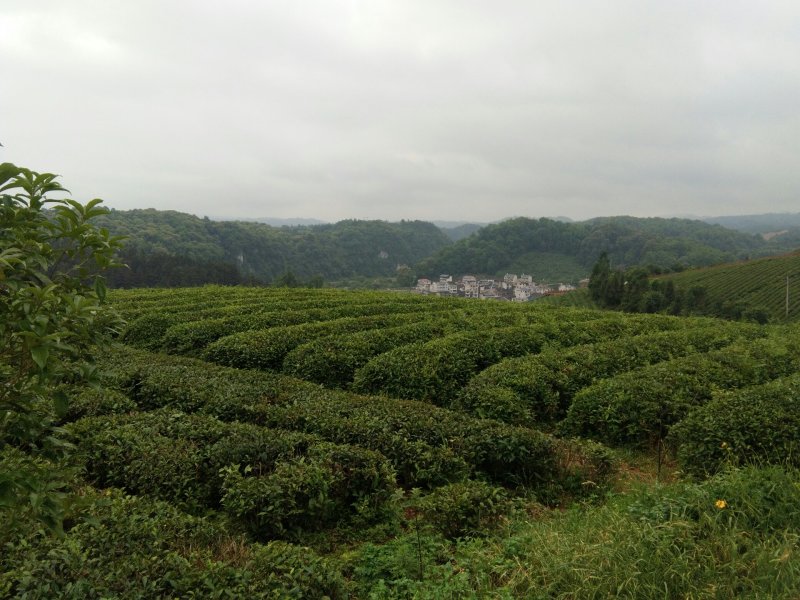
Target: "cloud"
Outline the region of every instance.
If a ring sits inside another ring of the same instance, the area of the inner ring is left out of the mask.
[[[0,66],[5,78],[0,94],[0,159],[60,173],[78,198],[101,196],[116,208],[153,206],[209,215],[339,218],[454,218],[487,221],[511,215],[587,217],[608,214],[715,214],[796,210],[798,117],[794,115],[800,84],[795,63],[799,48],[796,3],[611,1],[509,2],[491,6],[474,0],[423,2],[293,0],[269,3],[75,1],[68,3],[33,1],[0,10]]]

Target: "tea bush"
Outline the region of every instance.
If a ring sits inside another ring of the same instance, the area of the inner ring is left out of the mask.
[[[653,444],[667,435],[670,427],[688,415],[690,411],[708,402],[716,389],[733,389],[759,384],[796,371],[800,357],[796,340],[772,338],[734,344],[722,349],[672,360],[628,372],[596,383],[582,390],[576,395],[564,421],[560,425],[562,432],[589,437],[610,444],[642,447]]]
[[[384,457],[372,451],[326,443],[313,436],[237,423],[225,424],[213,418],[161,410],[143,414],[120,417],[85,419],[69,426],[84,458],[88,477],[98,485],[123,487],[130,492],[173,501],[191,512],[202,513],[204,509],[222,506],[261,535],[296,535],[298,530],[326,527],[352,519],[365,521],[385,514],[396,486],[393,470]]]
[[[287,354],[284,360],[282,370],[289,375],[322,384],[330,388],[348,388],[353,379],[356,371],[376,356],[404,345],[420,342],[465,329],[476,324],[465,314],[449,313],[428,315],[425,320],[417,323],[390,328],[370,330],[347,335],[318,339],[299,346]]]
[[[800,396],[800,375],[795,374],[763,385],[716,393],[711,401],[693,411],[670,431],[670,442],[676,449],[679,466],[685,472],[697,477],[708,476],[732,464],[760,464],[764,463],[800,466],[800,412],[797,407]]]
[[[539,423],[551,423],[564,417],[575,393],[597,380],[672,358],[722,347],[739,338],[751,339],[765,335],[760,328],[731,324],[715,324],[699,328],[629,336],[567,348],[550,348],[539,354],[508,359],[490,367],[473,378],[453,402],[452,408],[469,412],[483,418],[493,418],[507,422],[529,426]]]
[[[203,353],[204,359],[217,364],[239,368],[247,368],[279,370],[285,357],[291,350],[300,345],[324,336],[347,334],[359,331],[396,326],[412,323],[419,318],[417,313],[394,313],[369,317],[349,317],[328,321],[237,333],[222,338],[209,345]]]
[[[64,422],[71,422],[84,417],[117,414],[122,414],[138,410],[137,404],[120,391],[103,387],[89,387],[79,388],[69,389],[68,395],[69,399],[67,411],[62,420]]]
[[[88,519],[77,521],[62,539],[37,532],[24,539],[5,541],[0,558],[0,596],[10,598],[163,598],[182,597],[225,598],[346,598],[345,583],[336,566],[310,549],[278,541],[263,544],[249,544],[208,519],[185,515],[166,502],[127,496],[109,489],[103,495],[86,489],[87,499],[92,501]]]
[[[224,470],[222,505],[226,512],[243,523],[253,535],[260,539],[281,538],[295,539],[306,530],[332,527],[348,520],[356,520],[361,525],[392,519],[392,501],[396,490],[394,473],[383,456],[375,452],[359,448],[330,444],[317,444],[309,448],[306,454],[293,460],[280,462],[267,474],[248,477],[249,471],[232,466]]]
[[[598,312],[564,311],[558,321],[552,320],[543,312],[531,314],[538,319],[526,325],[490,329],[486,326],[473,332],[455,334],[425,343],[411,344],[378,356],[356,372],[352,390],[362,393],[386,395],[399,398],[425,400],[441,406],[447,406],[454,402],[461,390],[474,375],[506,358],[538,353],[545,348],[567,347],[615,337],[636,331],[652,331],[682,327],[680,320],[659,315],[648,315],[635,318]]]
[[[447,538],[452,539],[463,537],[486,535],[513,506],[505,490],[479,481],[466,481],[439,487],[421,499],[417,507],[422,511],[424,521],[431,524],[437,531]]]

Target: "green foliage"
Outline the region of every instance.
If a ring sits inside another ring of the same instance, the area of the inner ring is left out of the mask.
[[[343,525],[349,518],[361,526],[392,519],[392,503],[396,490],[394,473],[384,457],[375,452],[358,448],[331,444],[312,445],[306,454],[293,460],[280,462],[269,473],[258,476],[248,476],[250,468],[240,469],[237,465],[224,468],[222,506],[232,516],[242,521],[253,534],[260,539],[280,537],[294,539],[305,530]]]
[[[412,269],[405,265],[400,265],[396,271],[396,282],[398,287],[405,288],[413,287],[416,283],[416,276]]]
[[[422,403],[376,400],[328,390],[291,378],[210,366],[202,362],[120,350],[117,358],[104,363],[109,381],[131,392],[141,407],[167,406],[280,428],[317,434],[330,441],[360,446],[380,452],[392,462],[402,484],[429,486],[462,479],[472,468],[503,484],[536,486],[553,480],[556,467],[551,438],[538,432],[480,420]]]
[[[279,370],[287,354],[296,347],[318,338],[335,335],[344,335],[360,331],[404,325],[419,319],[416,312],[411,312],[359,317],[346,317],[318,323],[311,323],[238,333],[221,338],[207,347],[203,355],[207,361],[222,365],[243,368],[270,369]]]
[[[173,315],[157,313],[154,312],[141,316],[126,326],[121,338],[125,343],[146,349],[155,350],[159,348],[161,340],[169,328],[177,322]]]
[[[225,424],[213,418],[161,410],[137,415],[85,419],[70,426],[91,480],[98,485],[121,487],[132,493],[144,494],[171,501],[194,513],[221,507],[261,539],[280,537],[296,538],[302,531],[324,529],[353,519],[364,525],[391,514],[391,504],[396,486],[394,472],[384,457],[373,451],[323,442],[313,436],[236,423]]]
[[[736,598],[747,597],[792,598],[800,592],[800,558],[797,554],[798,478],[795,471],[749,469],[731,472],[699,485],[682,483],[635,488],[630,494],[614,496],[603,506],[583,506],[552,514],[513,514],[499,535],[459,540],[447,546],[437,536],[413,531],[384,545],[365,545],[352,559],[352,569],[360,598],[453,598],[474,597],[547,599],[552,598]],[[718,500],[726,500],[726,508],[717,508]]]
[[[705,321],[674,320],[674,325],[687,325],[686,329],[641,334],[567,348],[555,347],[546,349],[540,354],[507,359],[490,367],[472,379],[453,403],[453,407],[484,418],[492,418],[511,423],[524,425],[549,424],[563,418],[576,393],[595,381],[647,365],[689,354],[719,348],[729,344],[739,337],[754,338],[762,334],[762,330],[744,326],[731,326]],[[659,318],[643,320],[625,319],[631,326],[630,334],[647,331],[651,327],[668,324]],[[616,331],[606,320],[595,323],[605,325],[608,333]]]
[[[694,409],[707,403],[716,389],[732,389],[759,384],[797,371],[800,356],[796,340],[778,339],[762,339],[746,343],[740,342],[722,349],[663,362],[624,373],[598,382],[577,393],[564,421],[560,424],[562,431],[595,439],[613,445],[654,446],[667,435],[671,426],[683,419]]]
[[[604,303],[608,294],[607,291],[611,274],[610,262],[607,253],[603,252],[598,259],[592,270],[588,287],[590,296],[592,300],[598,303]]]
[[[590,440],[578,438],[556,438],[555,445],[558,472],[557,485],[553,485],[552,493],[559,494],[571,500],[603,499],[618,475],[619,461],[613,451],[602,444]]]
[[[519,265],[520,257],[542,253],[561,255],[566,270],[554,279],[572,279],[575,275],[574,263],[584,266],[585,273],[601,253],[606,252],[612,264],[628,267],[639,265],[656,265],[664,269],[676,265],[705,266],[748,256],[766,245],[763,239],[697,221],[679,219],[608,217],[577,223],[563,223],[547,219],[517,218],[486,226],[474,235],[443,248],[417,265],[417,271],[422,275],[435,276],[441,273],[491,274],[514,271],[513,265]],[[532,263],[526,270],[538,280],[543,279],[544,268]]]
[[[139,408],[136,403],[124,394],[116,390],[103,387],[70,387],[67,392],[68,400],[68,409],[63,418],[63,422],[70,422],[85,417],[119,414],[135,411]]]
[[[57,386],[63,381],[90,381],[93,369],[91,363],[93,346],[104,344],[119,325],[113,313],[104,306],[106,290],[102,272],[115,264],[113,255],[120,242],[106,231],[96,228],[92,221],[106,212],[96,198],[85,205],[70,199],[53,199],[50,194],[67,192],[52,174],[41,174],[4,162],[0,167],[0,446],[13,445],[31,453],[31,464],[37,463],[37,457],[59,459],[66,449],[53,426],[52,415],[63,416],[68,408],[66,395]],[[45,523],[53,526],[58,520],[58,502],[40,503],[40,483],[22,478],[22,472],[36,478],[37,467],[12,475],[0,474],[5,508],[14,507],[13,497],[21,504],[40,509]]]
[[[215,282],[229,283],[234,271],[239,281],[251,278],[273,284],[290,271],[297,282],[309,282],[322,273],[329,280],[355,276],[394,276],[396,264],[412,265],[450,243],[446,235],[432,224],[419,221],[386,222],[346,220],[335,224],[304,227],[273,227],[261,223],[205,220],[179,212],[148,210],[112,211],[101,219],[101,224],[114,234],[128,236],[124,258],[131,266],[130,271],[122,271],[111,281],[120,286],[166,285],[167,281],[161,276],[156,283],[145,267],[154,263],[166,268],[170,281],[184,281],[186,285]],[[210,269],[204,280],[198,267],[202,265]]]
[[[101,494],[92,490],[85,490],[92,502],[87,519],[81,519],[61,540],[34,531],[27,539],[6,543],[0,557],[0,596],[21,598],[165,598],[182,597],[225,598],[345,598],[344,581],[336,566],[310,549],[276,541],[265,544],[249,544],[210,520],[186,515],[167,503],[122,495],[113,489]]]
[[[487,322],[486,329],[452,334],[438,339],[402,346],[378,356],[356,371],[353,382],[353,389],[361,393],[384,394],[398,398],[419,399],[446,406],[471,376],[505,357],[538,351],[548,341],[548,334],[557,327],[544,318],[541,323],[526,326],[490,328]]]
[[[375,356],[404,345],[427,340],[445,332],[448,328],[444,323],[422,322],[412,324],[364,331],[351,334],[324,337],[298,346],[286,355],[282,369],[286,374],[334,388],[347,388],[353,380],[355,373]]]
[[[747,467],[740,469],[729,469],[704,482],[697,484],[685,483],[672,490],[667,489],[633,498],[628,509],[632,516],[648,521],[658,522],[683,520],[693,522],[701,529],[746,529],[754,532],[765,533],[797,529],[800,524],[800,493],[796,471],[773,466],[762,468]]]
[[[677,326],[673,320],[655,317],[646,322],[623,318],[598,312],[564,311],[559,321],[555,321],[545,312],[529,312],[530,323],[511,327],[490,328],[488,323],[474,331],[454,334],[427,342],[403,346],[378,356],[356,372],[352,388],[361,393],[384,394],[400,398],[421,399],[440,405],[462,407],[457,399],[462,389],[473,376],[506,358],[536,354],[544,348],[566,347],[619,335],[624,330],[646,330],[649,326],[657,329]],[[521,415],[513,408],[504,403],[499,414],[504,410],[512,410],[517,418]],[[487,410],[483,415],[478,411],[478,416],[491,416]]]
[[[289,287],[287,288],[299,287],[300,283],[295,275],[291,270],[287,270],[278,277],[272,282],[275,287]]]
[[[670,431],[670,441],[675,447],[680,468],[686,473],[699,477],[714,473],[731,464],[761,464],[766,463],[797,466],[800,462],[800,414],[797,408],[797,402],[800,395],[800,376],[795,375],[762,385],[717,393],[709,403],[692,412]]]
[[[800,277],[796,276],[800,268],[800,253],[795,253],[689,271],[666,276],[663,280],[672,284],[679,294],[684,294],[689,304],[686,310],[693,310],[698,313],[753,321],[761,323],[767,321],[786,322],[786,279],[789,275],[789,321],[796,321],[800,315]],[[697,290],[702,290],[702,298],[696,298]]]
[[[125,264],[125,268],[116,270],[108,275],[108,287],[131,288],[147,286],[170,287],[183,287],[213,284],[230,286],[234,285],[263,283],[256,278],[243,276],[235,264],[212,258],[203,260],[191,255],[172,255],[159,248],[150,253],[127,245],[118,254],[119,260]]]
[[[418,505],[423,515],[424,522],[429,523],[440,533],[449,539],[486,534],[498,523],[499,519],[511,509],[512,505],[505,490],[479,481],[465,481],[442,486],[422,498]]]

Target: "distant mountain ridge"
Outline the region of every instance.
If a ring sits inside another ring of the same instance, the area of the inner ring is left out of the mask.
[[[800,212],[796,213],[770,213],[746,215],[708,217],[698,217],[704,222],[721,225],[727,228],[749,233],[760,234],[795,229],[800,227]]]
[[[128,236],[124,257],[131,270],[111,275],[111,283],[126,286],[192,284],[208,282],[235,283],[249,279],[270,283],[289,272],[300,281],[396,276],[398,265],[407,265],[412,271],[404,270],[405,279],[415,275],[437,277],[439,273],[501,275],[505,272],[528,273],[540,281],[576,281],[586,276],[601,252],[607,251],[614,267],[649,265],[664,269],[704,266],[777,253],[800,246],[800,236],[791,232],[769,239],[694,220],[626,217],[605,217],[578,222],[520,217],[489,225],[463,224],[449,230],[424,221],[399,222],[346,220],[331,224],[276,226],[250,221],[215,221],[179,212],[143,209],[127,211],[113,211],[97,220],[113,234]]]
[[[587,277],[593,263],[602,252],[607,252],[614,266],[652,265],[663,268],[681,268],[703,266],[771,253],[770,243],[757,236],[694,220],[679,219],[620,217],[603,217],[575,223],[567,223],[543,218],[538,220],[521,217],[486,226],[471,236],[444,248],[418,264],[418,273],[433,277],[439,273],[460,274],[464,273],[498,275],[505,271],[516,272],[524,271],[538,278],[547,267],[541,262],[544,256],[560,255],[566,260],[574,278],[581,272]]]
[[[433,224],[421,221],[403,221],[398,223],[348,220],[334,224],[294,227],[275,227],[255,222],[217,221],[177,212],[142,209],[127,211],[113,211],[97,219],[97,224],[108,229],[112,234],[128,236],[124,257],[129,263],[149,260],[154,255],[183,258],[186,262],[235,265],[243,276],[270,283],[288,271],[302,281],[321,275],[326,280],[355,276],[372,277],[394,275],[398,264],[412,265],[450,243],[448,237]]]
[[[319,225],[330,224],[329,222],[313,218],[285,218],[263,217],[256,217],[258,218],[232,219],[233,220],[239,220],[247,222],[254,222],[267,224],[276,227],[314,226]]]

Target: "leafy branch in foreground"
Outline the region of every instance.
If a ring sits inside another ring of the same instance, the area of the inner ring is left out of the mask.
[[[58,386],[63,383],[91,382],[93,377],[92,349],[105,343],[120,326],[119,318],[104,305],[106,289],[102,272],[118,264],[114,257],[121,241],[89,221],[107,212],[98,198],[85,204],[66,198],[51,198],[50,194],[67,193],[53,174],[36,172],[4,162],[0,167],[0,518],[5,511],[9,519],[32,510],[49,527],[58,529],[60,520],[59,484],[48,470],[58,471],[56,464],[68,455],[69,447],[61,438],[55,421],[67,411],[67,398]]]

